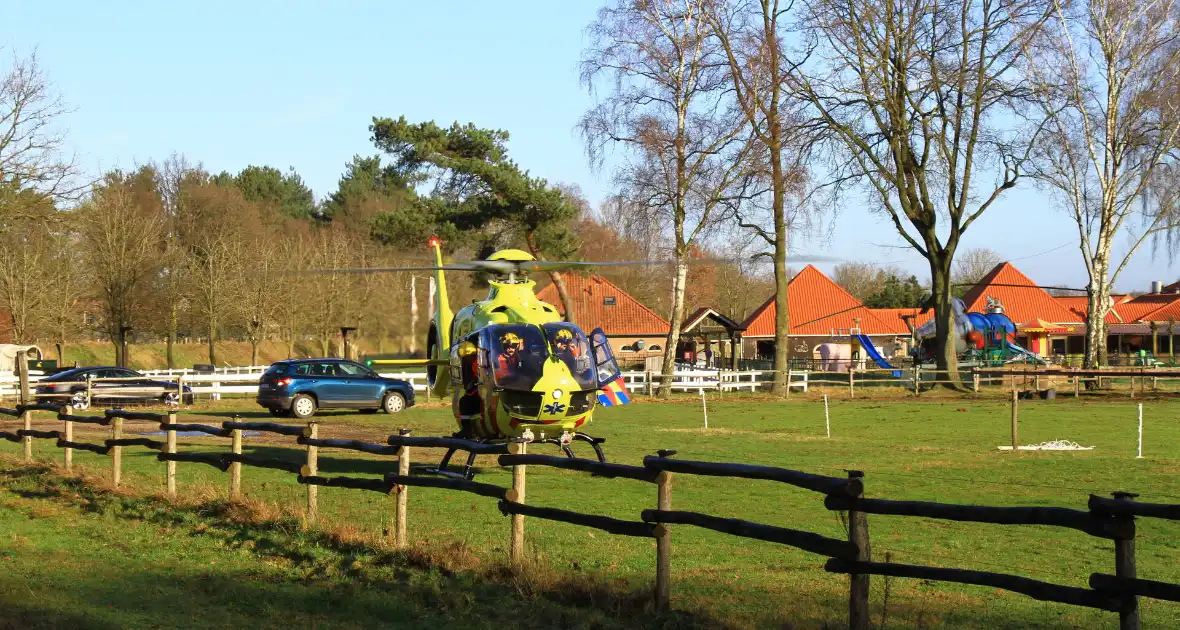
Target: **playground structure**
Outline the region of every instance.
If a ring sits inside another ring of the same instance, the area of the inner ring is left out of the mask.
[[[1015,324],[1004,312],[1003,304],[989,296],[986,313],[967,312],[963,302],[957,298],[952,298],[954,313],[956,351],[960,359],[960,367],[995,367],[1015,363],[1030,363],[1047,366],[1045,359],[1015,343],[1017,328]],[[931,346],[935,333],[935,320],[931,319],[913,331],[915,341],[913,353],[920,359],[930,354]]]

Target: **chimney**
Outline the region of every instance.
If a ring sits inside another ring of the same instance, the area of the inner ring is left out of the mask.
[[[1162,281],[1156,280],[1151,282],[1151,294],[1158,294],[1162,293],[1163,285]]]

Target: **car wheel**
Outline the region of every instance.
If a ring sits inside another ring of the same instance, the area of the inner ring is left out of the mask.
[[[85,410],[89,408],[90,403],[85,392],[80,391],[72,394],[69,405],[76,410]]]
[[[166,392],[161,399],[162,404],[168,407],[179,407],[181,398],[179,393],[175,392]]]
[[[310,395],[304,394],[299,394],[294,397],[291,407],[291,413],[293,417],[301,419],[309,418],[315,414],[316,410],[316,402]]]
[[[397,392],[388,392],[385,396],[382,403],[382,408],[386,413],[393,414],[399,413],[405,409],[406,405],[404,396]]]

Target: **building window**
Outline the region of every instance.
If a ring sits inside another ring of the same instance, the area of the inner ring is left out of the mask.
[[[602,303],[606,306],[612,306],[616,305],[616,296],[605,296]]]

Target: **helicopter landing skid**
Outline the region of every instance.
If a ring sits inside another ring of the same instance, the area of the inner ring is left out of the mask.
[[[571,435],[569,440],[564,441],[560,438],[545,438],[537,440],[537,443],[543,443],[557,445],[568,458],[576,458],[570,446],[574,440],[588,442],[592,447],[599,462],[606,463],[606,458],[601,446],[605,438],[594,437],[580,432],[576,432]]]
[[[425,473],[463,480],[472,480],[475,474],[474,465],[476,453],[468,452],[466,460],[462,467],[457,470],[450,469],[451,459],[459,449],[450,447],[445,454],[437,467],[421,469]],[[560,438],[547,438],[535,440],[535,443],[552,444],[559,447],[568,458],[576,458],[570,446],[574,440],[589,443],[593,449],[597,460],[601,463],[606,463],[606,458],[601,445],[605,442],[605,438],[595,437],[579,432],[574,432],[564,441]],[[505,442],[505,440],[473,439],[464,437],[469,440],[484,444]]]

